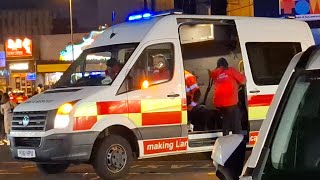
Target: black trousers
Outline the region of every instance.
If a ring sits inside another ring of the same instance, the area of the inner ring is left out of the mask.
[[[232,131],[232,134],[241,134],[241,128],[242,130],[241,123],[241,113],[239,108],[236,104],[235,106],[224,107],[220,108],[219,109],[223,117],[222,121],[223,135],[224,136],[229,135],[229,132]]]
[[[5,130],[4,121],[4,117],[1,113],[0,115],[0,140],[7,138],[6,137]]]

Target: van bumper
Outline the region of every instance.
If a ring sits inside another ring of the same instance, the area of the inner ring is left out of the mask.
[[[82,133],[59,134],[55,134],[44,137],[10,137],[11,146],[10,148],[13,158],[26,160],[38,162],[57,162],[61,161],[80,162],[85,162],[89,160],[91,155],[92,148],[96,138],[99,134],[99,132],[80,132]],[[35,149],[35,158],[24,158],[18,157],[18,149]]]

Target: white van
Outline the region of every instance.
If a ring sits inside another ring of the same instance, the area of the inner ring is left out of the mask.
[[[274,99],[267,115],[267,119],[263,122],[257,144],[254,148],[244,168],[240,179],[246,180],[255,179],[253,180],[294,179],[320,179],[320,133],[319,129],[320,123],[320,98],[319,94],[320,90],[320,46],[311,46],[308,50],[295,56],[290,63],[280,83]],[[229,161],[233,161],[236,156],[240,157],[240,154],[230,154],[235,148],[239,152],[237,146],[241,140],[241,135],[229,135],[218,139],[215,145],[212,157],[218,170],[217,174],[223,179],[235,179],[234,168],[228,167]],[[231,142],[236,142],[230,146]],[[228,143],[225,142],[228,138]]]
[[[242,121],[244,131],[258,131],[282,76],[291,58],[314,43],[310,29],[306,23],[292,20],[240,17],[183,15],[162,15],[142,14],[130,16],[128,22],[111,27],[98,37],[65,72],[54,88],[32,98],[15,108],[14,112],[10,137],[12,155],[18,159],[27,159],[38,162],[39,169],[47,173],[63,172],[70,163],[88,162],[92,163],[98,175],[105,179],[111,179],[125,176],[134,158],[147,158],[187,153],[210,152],[217,137],[222,136],[221,123],[215,119],[203,125],[210,129],[206,131],[188,132],[188,122],[184,70],[187,70],[197,76],[200,89],[204,93],[208,85],[207,69],[215,69],[218,58],[225,57],[230,65],[244,70],[247,80],[247,86],[240,91],[240,103],[243,116]],[[160,54],[167,62],[169,77],[158,81],[153,81],[153,58]],[[105,74],[106,64],[111,58],[116,60],[118,69],[114,78]],[[212,92],[209,92],[207,106],[211,107]]]

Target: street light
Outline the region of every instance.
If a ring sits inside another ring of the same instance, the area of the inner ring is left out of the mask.
[[[72,52],[72,61],[74,61],[74,51],[73,36],[73,18],[72,13],[73,15],[72,10],[72,0],[69,0],[69,7],[70,21],[70,28],[71,38]]]

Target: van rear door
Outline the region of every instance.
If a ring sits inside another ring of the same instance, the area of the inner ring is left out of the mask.
[[[299,52],[314,44],[311,32],[306,23],[298,21],[278,19],[256,18],[240,18],[235,20],[239,37],[240,45],[242,53],[244,69],[247,80],[248,110],[251,131],[258,131],[263,120],[265,119],[267,111],[283,74],[293,56]]]

